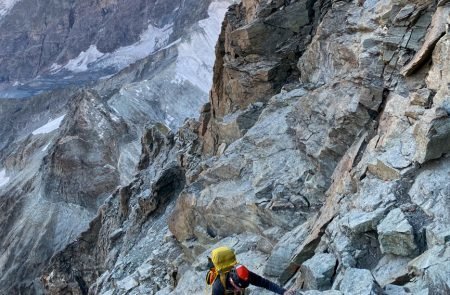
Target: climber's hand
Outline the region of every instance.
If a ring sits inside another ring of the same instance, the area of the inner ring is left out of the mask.
[[[296,291],[292,290],[289,290],[287,291],[282,295],[296,295]]]

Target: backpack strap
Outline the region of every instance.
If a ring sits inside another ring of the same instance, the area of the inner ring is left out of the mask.
[[[227,289],[226,287],[226,283],[227,273],[222,273],[222,271],[219,275],[219,278],[222,285],[225,291]]]
[[[206,284],[208,285],[212,285],[214,282],[217,276],[217,273],[215,269],[213,269],[215,268],[211,269],[207,272],[206,277]]]

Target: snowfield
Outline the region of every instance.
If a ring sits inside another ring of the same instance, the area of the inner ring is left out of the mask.
[[[32,132],[33,135],[50,133],[51,132],[59,128],[60,125],[65,116],[66,115],[63,115],[53,120],[48,122],[48,123],[37,129]]]
[[[0,3],[0,19],[8,13],[14,6],[19,0],[1,0]]]
[[[221,28],[222,21],[229,5],[232,3],[223,1],[211,3],[208,9],[209,18],[199,21],[199,26],[201,29],[190,36],[190,40],[186,42],[182,42],[178,47],[178,56],[176,66],[176,74],[175,79],[171,82],[180,83],[187,81],[196,86],[204,92],[208,93],[212,84],[212,79],[211,74],[214,63],[215,55],[215,47]]]
[[[88,50],[82,52],[75,58],[69,61],[65,66],[57,65],[52,65],[51,70],[53,73],[62,68],[77,73],[84,72],[91,68],[100,69],[110,67],[114,67],[119,70],[141,59],[146,57],[163,48],[167,45],[169,38],[173,31],[173,25],[169,24],[162,28],[158,28],[151,25],[148,26],[147,30],[142,33],[138,42],[128,46],[118,48],[117,50],[111,53],[103,53],[99,51],[95,45],[91,45]]]
[[[5,185],[9,182],[9,177],[6,177],[6,171],[4,168],[1,172],[0,170],[0,187],[4,186]]]

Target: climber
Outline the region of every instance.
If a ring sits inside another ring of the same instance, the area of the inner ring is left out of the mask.
[[[208,256],[208,264],[209,270],[206,277],[206,281],[208,285],[212,286],[212,295],[219,295],[232,294],[241,295],[245,294],[245,289],[250,285],[264,288],[277,294],[290,295],[294,295],[293,291],[288,291],[274,283],[248,270],[245,266],[238,263],[234,251],[227,247],[220,247],[215,249],[211,253],[211,258]]]

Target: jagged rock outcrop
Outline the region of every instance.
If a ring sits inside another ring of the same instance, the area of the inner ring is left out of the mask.
[[[295,81],[298,76],[298,70],[295,65],[299,57],[311,39],[311,34],[318,22],[320,15],[326,8],[328,1],[293,1],[285,7],[285,1],[252,1],[248,0],[230,7],[229,11],[222,26],[222,32],[216,50],[216,59],[211,96],[211,110],[212,118],[205,136],[204,149],[205,153],[215,153],[222,143],[229,144],[243,135],[254,123],[255,115],[247,114],[245,110],[251,104],[257,102],[267,102],[270,97],[280,91],[282,86],[289,80]],[[238,120],[244,117],[245,124],[239,124]]]
[[[167,285],[173,285],[176,274],[176,266],[171,264],[180,254],[180,249],[167,234],[167,217],[176,197],[184,185],[184,174],[177,161],[174,135],[163,124],[158,124],[146,130],[143,142],[144,153],[141,160],[139,174],[134,182],[115,191],[101,207],[96,218],[91,222],[88,230],[62,252],[52,258],[52,269],[43,279],[48,294],[60,294],[69,291],[76,294],[87,294],[89,289],[92,294],[105,293],[111,294],[113,290],[124,293],[132,289],[136,292],[153,294]],[[128,269],[135,269],[130,274]],[[154,253],[149,256],[145,253]]]
[[[52,254],[60,250],[77,236],[94,216],[98,206],[119,183],[118,171],[116,165],[119,154],[120,141],[126,133],[125,127],[120,121],[115,121],[97,96],[89,92],[80,92],[71,101],[71,106],[65,115],[74,120],[63,120],[60,127],[52,126],[54,121],[30,133],[19,146],[22,152],[14,151],[7,155],[4,161],[8,166],[10,183],[6,183],[8,189],[2,192],[2,210],[3,214],[1,246],[3,250],[1,264],[2,274],[1,279],[2,292],[11,293],[31,293],[38,292],[39,284],[33,283],[32,279],[38,277],[43,266]]]

